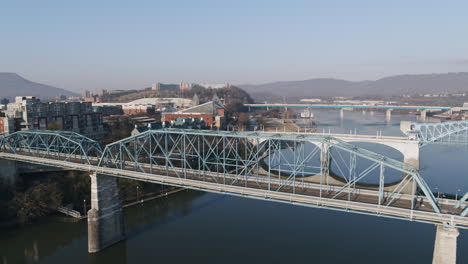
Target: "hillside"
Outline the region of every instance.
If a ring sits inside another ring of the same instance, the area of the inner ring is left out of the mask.
[[[22,77],[15,73],[10,73],[0,72],[0,98],[7,98],[11,99],[17,96],[21,96],[36,95],[43,99],[48,98],[52,98],[58,95],[74,96],[78,96],[78,94],[72,92],[64,89],[58,88],[51,86],[30,81]]]
[[[386,96],[408,94],[441,93],[449,93],[464,92],[468,91],[468,72],[465,73],[428,74],[412,75],[402,75],[387,77],[373,81],[363,81],[357,82],[335,79],[314,79],[299,81],[293,81],[277,82],[258,85],[240,85],[240,87],[250,93],[258,101],[285,97],[288,99],[294,99],[310,97],[349,96],[356,96],[375,95]]]

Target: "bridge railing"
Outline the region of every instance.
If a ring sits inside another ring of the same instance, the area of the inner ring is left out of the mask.
[[[313,195],[322,198],[350,201],[358,199],[379,207],[400,206],[418,209],[415,199],[416,195],[422,195],[434,212],[440,213],[440,208],[431,190],[419,174],[417,169],[407,164],[378,154],[331,137],[315,135],[306,135],[236,132],[174,129],[149,130],[148,131],[108,145],[104,150],[99,166],[175,177],[264,190],[304,195]],[[408,198],[405,202],[397,202],[402,197]]]

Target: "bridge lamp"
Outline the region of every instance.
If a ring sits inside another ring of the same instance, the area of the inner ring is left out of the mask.
[[[84,210],[84,215],[86,216],[87,215],[86,206],[86,199],[83,200],[84,208],[83,206]]]
[[[136,196],[138,202],[139,200],[139,187],[137,184],[136,189],[136,195],[137,197]]]

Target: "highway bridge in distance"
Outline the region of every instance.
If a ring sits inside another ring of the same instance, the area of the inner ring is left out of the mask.
[[[277,103],[266,103],[264,104],[246,104],[244,105],[250,108],[262,108],[279,107],[283,107],[290,108],[288,107],[297,108],[317,108],[340,109],[346,108],[350,109],[396,109],[419,110],[450,110],[454,107],[440,106],[421,106],[399,105],[351,105],[329,104],[299,104]]]
[[[468,229],[468,208],[466,204],[467,194],[461,200],[436,198],[434,194],[415,166],[372,152],[340,139],[325,135],[312,135],[172,129],[161,129],[148,131],[107,145],[104,149],[95,141],[73,132],[45,131],[21,131],[0,138],[0,159],[8,160],[90,172],[91,179],[92,208],[88,213],[88,239],[89,253],[97,252],[125,238],[122,210],[115,178],[120,177],[205,191],[285,203],[433,224],[438,225],[435,246],[434,259],[449,259],[448,264],[456,257],[456,240],[459,228]],[[417,129],[425,126],[410,124],[411,136],[418,139]],[[458,133],[468,126],[450,124],[456,129],[449,133]],[[399,175],[400,180],[388,182],[392,176]],[[433,140],[441,139],[438,133]],[[432,140],[426,135],[425,140]]]
[[[369,104],[358,105],[326,104],[300,104],[278,103],[266,103],[262,104],[244,104],[250,111],[254,108],[265,108],[268,110],[273,107],[278,107],[287,109],[291,107],[292,108],[306,108],[329,109],[340,109],[340,116],[343,120],[344,116],[344,110],[352,109],[373,110],[380,109],[386,111],[386,119],[388,122],[391,118],[391,112],[396,109],[401,110],[415,110],[420,111],[422,121],[426,121],[426,115],[428,111],[439,111],[468,110],[467,108],[460,107],[438,106],[425,106],[403,105],[367,105]]]

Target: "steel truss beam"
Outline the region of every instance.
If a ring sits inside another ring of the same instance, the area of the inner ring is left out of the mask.
[[[460,121],[456,121],[435,123],[411,123],[410,130],[406,132],[407,135],[412,134],[416,134],[416,139],[419,140],[421,146],[436,142],[455,143],[461,144],[463,143],[468,144],[468,120],[464,120]]]
[[[30,130],[25,131],[19,131],[6,136],[0,137],[0,150],[5,152],[18,153],[41,157],[53,157],[58,160],[71,161],[90,164],[92,158],[97,159],[102,153],[102,148],[98,142],[74,132],[64,131]]]
[[[250,191],[254,190],[282,193],[290,195],[306,195],[343,202],[361,202],[380,208],[399,207],[412,210],[430,210],[437,214],[442,214],[438,201],[415,167],[328,136],[216,131],[202,130],[163,129],[148,131],[107,145],[103,152],[97,142],[73,132],[45,131],[23,131],[0,137],[0,151],[21,155],[85,164],[106,169],[129,171],[151,175],[162,175],[184,180],[207,182],[226,187],[230,186],[243,187]],[[401,181],[389,185],[385,182],[393,171],[401,175]],[[419,205],[415,202],[416,198],[420,199]]]
[[[399,198],[405,195],[412,195],[416,198],[416,190],[420,191],[434,212],[441,213],[438,203],[432,192],[415,167],[328,136],[217,131],[176,129],[161,129],[148,131],[107,145],[99,162],[99,166],[170,176],[186,179],[193,179],[227,185],[233,185],[279,192],[288,192],[292,194],[307,193],[307,186],[311,184],[316,176],[320,179],[320,190],[316,195],[322,197],[350,201],[358,199],[362,189],[376,190],[377,194],[375,200],[369,201],[381,207],[398,206]],[[385,180],[391,172],[401,174],[402,180],[391,189],[385,184]],[[331,183],[333,176],[342,180],[343,184]],[[371,188],[365,181],[373,178],[375,183]],[[364,161],[367,166],[358,166]],[[411,209],[416,205],[411,201]]]
[[[187,180],[219,185],[220,189],[237,188],[242,187],[247,192],[279,193],[294,196],[311,196],[321,200],[334,200],[345,204],[353,202],[365,203],[378,209],[376,211],[399,207],[411,210],[431,211],[442,216],[443,212],[432,192],[415,167],[328,136],[215,131],[203,130],[162,129],[149,131],[107,145],[103,152],[97,142],[73,132],[45,131],[20,131],[7,136],[0,135],[0,151],[21,155],[37,157],[43,160],[59,160],[72,164],[81,163],[104,170],[133,171],[140,174],[166,176],[182,181]],[[391,172],[401,174],[401,181],[391,184],[385,183]],[[467,215],[467,209],[460,209],[460,215]],[[374,184],[365,183],[368,179],[373,179]]]

